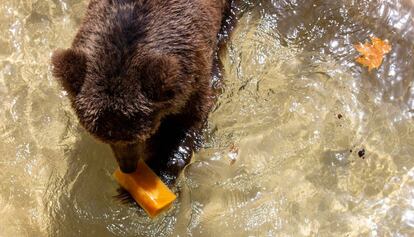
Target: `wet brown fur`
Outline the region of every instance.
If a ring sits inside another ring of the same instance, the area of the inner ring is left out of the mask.
[[[111,145],[118,163],[125,172],[132,172],[137,160],[143,156],[155,157],[155,163],[162,166],[177,165],[180,169],[189,161],[178,158],[165,158],[173,155],[176,148],[186,140],[194,140],[194,131],[200,130],[207,117],[213,102],[212,93],[210,84],[214,53],[217,47],[217,35],[220,29],[224,11],[228,8],[225,0],[91,0],[82,24],[70,48],[55,51],[52,57],[53,73],[67,92],[81,124],[87,131],[98,139]]]

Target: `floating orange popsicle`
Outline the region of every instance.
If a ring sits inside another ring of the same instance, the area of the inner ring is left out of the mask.
[[[359,43],[353,46],[357,49],[356,50],[361,54],[356,60],[356,61],[364,66],[368,67],[369,72],[370,71],[375,68],[379,68],[382,63],[385,54],[389,53],[391,50],[391,46],[386,39],[385,41],[384,41],[376,37],[371,37],[371,43],[366,42],[365,44]]]
[[[143,161],[140,161],[137,166],[137,169],[134,173],[128,174],[123,173],[118,167],[114,173],[114,176],[118,183],[131,194],[135,201],[147,212],[150,217],[155,217],[163,211],[169,208],[173,202],[176,198],[176,196],[161,180]]]

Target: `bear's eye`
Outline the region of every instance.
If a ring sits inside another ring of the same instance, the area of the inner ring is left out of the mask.
[[[164,99],[169,100],[174,98],[175,94],[175,92],[171,89],[164,92]]]
[[[176,90],[180,87],[180,83],[178,77],[180,70],[180,66],[178,60],[172,55],[161,55],[155,54],[144,58],[142,63],[139,68],[140,70],[140,79],[143,92],[151,99],[154,101],[164,101],[173,99],[176,95],[178,91]]]
[[[173,99],[175,95],[175,93],[173,89],[165,90],[167,91],[162,91],[158,88],[145,88],[144,86],[144,94],[150,99],[154,101],[165,101]]]

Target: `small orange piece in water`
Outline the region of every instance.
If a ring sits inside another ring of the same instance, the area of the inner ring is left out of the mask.
[[[391,50],[391,46],[386,39],[385,41],[384,41],[376,37],[371,37],[371,43],[366,42],[365,44],[359,43],[353,46],[357,49],[356,50],[361,54],[355,61],[367,67],[368,67],[369,72],[370,71],[375,68],[379,68],[382,63],[384,55],[390,52]]]
[[[154,217],[170,207],[176,198],[176,196],[161,180],[143,161],[139,161],[136,171],[134,173],[128,174],[123,173],[118,167],[113,175],[119,184],[130,193],[136,202],[148,213],[150,217]]]

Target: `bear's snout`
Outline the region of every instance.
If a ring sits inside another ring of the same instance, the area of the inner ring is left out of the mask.
[[[123,173],[131,173],[135,171],[139,160],[140,159],[139,154],[143,154],[139,151],[141,151],[142,144],[140,143],[130,143],[126,144],[120,143],[114,143],[116,144],[111,144],[111,147],[116,158],[118,164],[120,168]]]

